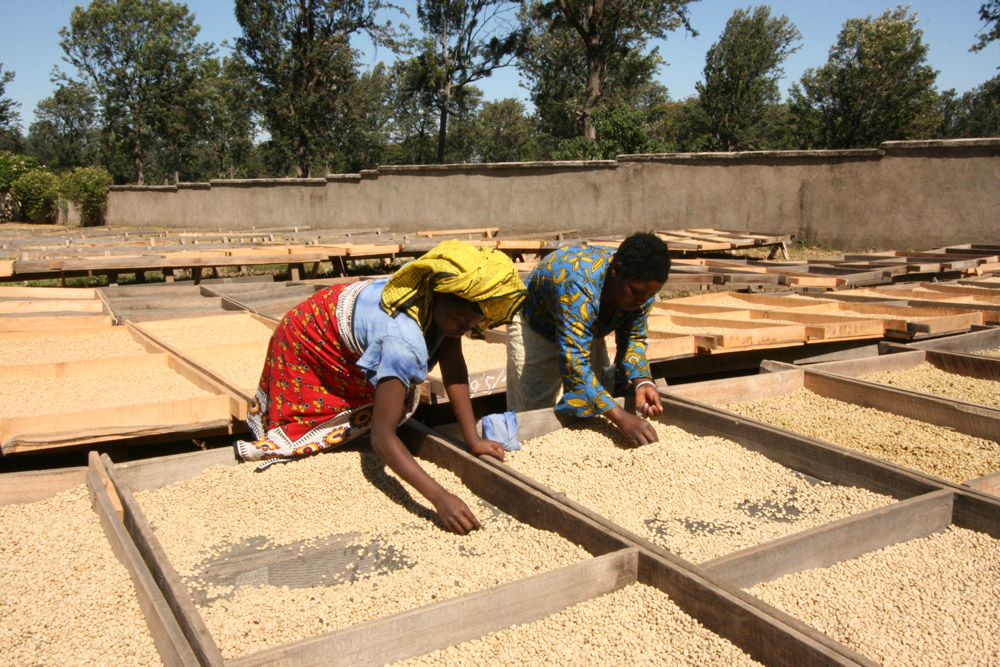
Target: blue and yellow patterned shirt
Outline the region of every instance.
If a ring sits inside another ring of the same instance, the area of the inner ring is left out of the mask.
[[[611,395],[601,384],[591,368],[590,349],[594,336],[604,337],[615,331],[618,351],[625,349],[621,364],[628,379],[651,376],[646,355],[647,321],[654,299],[650,299],[640,309],[628,311],[618,307],[607,325],[598,319],[601,291],[615,252],[614,248],[583,246],[567,246],[549,254],[536,266],[527,279],[527,294],[522,317],[539,334],[557,343],[560,351],[560,371],[563,382],[564,394],[555,407],[558,411],[581,417],[602,414],[616,406]]]

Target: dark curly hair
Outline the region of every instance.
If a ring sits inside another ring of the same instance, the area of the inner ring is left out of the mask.
[[[612,261],[621,263],[620,275],[625,278],[643,281],[652,280],[663,282],[667,281],[671,263],[669,251],[667,244],[655,234],[641,232],[630,235],[621,243],[614,256]]]

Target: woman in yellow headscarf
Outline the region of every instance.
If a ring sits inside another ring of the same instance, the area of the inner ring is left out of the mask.
[[[447,492],[424,471],[396,435],[396,427],[414,413],[418,400],[418,388],[435,362],[440,362],[445,388],[470,451],[504,459],[502,445],[477,435],[468,387],[468,376],[460,338],[474,328],[487,328],[509,322],[524,299],[524,287],[510,258],[497,250],[477,248],[461,241],[446,241],[386,278],[333,286],[320,291],[290,311],[279,324],[272,337],[260,381],[247,421],[257,440],[237,443],[237,454],[245,461],[261,461],[258,471],[279,462],[333,448],[371,432],[372,447],[391,469],[432,502],[446,528],[463,534],[481,525],[461,499]]]

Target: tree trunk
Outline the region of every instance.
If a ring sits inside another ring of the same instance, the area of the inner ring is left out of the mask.
[[[600,58],[592,49],[588,49],[587,62],[587,77],[585,97],[581,115],[584,123],[584,136],[591,140],[596,142],[596,130],[592,121],[592,114],[600,96],[602,72],[604,68]]]
[[[307,143],[304,136],[300,135],[298,144],[295,151],[296,175],[299,178],[309,178],[309,171],[310,167],[307,155]]]
[[[137,126],[133,132],[133,160],[136,171],[138,185],[144,185],[143,159],[140,141],[140,130]]]
[[[438,138],[437,159],[437,164],[443,164],[445,160],[445,154],[447,135],[447,128],[448,112],[450,104],[451,83],[444,85],[442,97]]]

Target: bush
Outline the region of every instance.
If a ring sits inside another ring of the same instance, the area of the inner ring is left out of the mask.
[[[109,188],[113,181],[112,176],[104,169],[100,167],[79,167],[62,176],[60,189],[64,198],[74,204],[79,208],[81,216],[81,225],[90,226],[103,224],[105,210],[107,205]]]
[[[11,192],[18,201],[20,205],[21,216],[30,222],[43,223],[54,222],[58,211],[57,207],[59,199],[59,178],[48,171],[40,169],[22,174],[11,185]]]
[[[8,151],[0,151],[0,192],[6,192],[19,177],[29,172],[41,169],[38,161],[34,158],[16,154]]]

